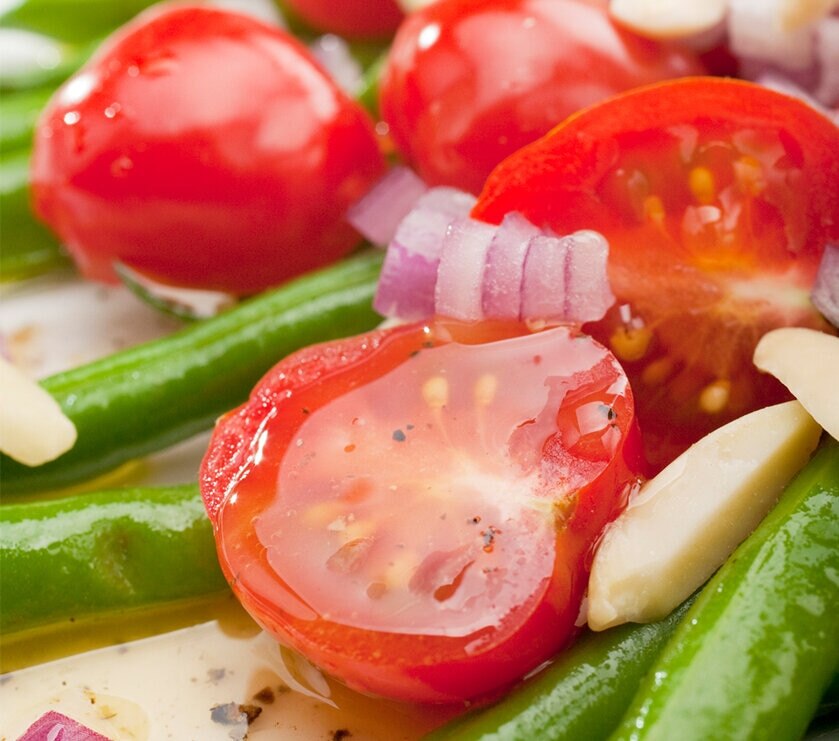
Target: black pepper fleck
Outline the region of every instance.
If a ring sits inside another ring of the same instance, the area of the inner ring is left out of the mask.
[[[394,441],[400,442],[404,442],[406,439],[406,434],[400,429],[398,429],[393,432],[392,437]]]

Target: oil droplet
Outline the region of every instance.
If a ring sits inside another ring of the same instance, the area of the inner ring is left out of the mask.
[[[115,102],[110,105],[104,109],[104,114],[106,118],[113,119],[116,117],[121,110],[121,105]]]
[[[66,125],[71,126],[77,124],[81,119],[81,114],[77,111],[71,111],[64,114],[63,121]]]

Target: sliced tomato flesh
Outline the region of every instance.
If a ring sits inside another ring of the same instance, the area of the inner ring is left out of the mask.
[[[635,477],[637,446],[631,395],[625,374],[610,352],[587,337],[564,328],[533,334],[469,344],[471,330],[449,324],[398,329],[360,363],[349,362],[267,404],[259,388],[248,406],[222,422],[217,442],[225,447],[225,426],[250,429],[239,445],[249,451],[218,499],[210,490],[222,482],[205,483],[205,497],[218,506],[214,511],[221,562],[243,604],[267,630],[352,686],[373,693],[412,701],[452,701],[485,696],[509,685],[548,658],[573,636],[587,577],[587,558],[604,525],[622,508]],[[294,371],[294,359],[281,364],[286,378]]]
[[[581,113],[503,163],[490,178],[473,213],[494,222],[510,211],[519,211],[538,224],[563,232],[586,228],[600,230],[610,242],[609,277],[618,302],[603,321],[586,327],[624,362],[633,385],[648,458],[657,469],[710,430],[757,407],[789,397],[775,380],[757,373],[750,360],[758,337],[776,326],[795,325],[833,331],[811,304],[809,295],[825,243],[839,233],[839,128],[802,102],[748,83],[700,78],[667,83],[632,92]]]

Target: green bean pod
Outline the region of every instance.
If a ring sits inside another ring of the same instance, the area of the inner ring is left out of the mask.
[[[0,252],[0,280],[9,281],[29,277],[58,267],[69,266],[70,262],[54,235],[32,213],[29,194],[29,161],[30,153],[26,148],[0,155],[0,223],[2,227],[2,248]]]
[[[53,93],[53,88],[48,86],[3,94],[2,108],[0,108],[0,152],[6,154],[16,150],[30,147],[33,140],[35,125],[41,111]]]
[[[828,440],[788,487],[776,508],[734,554],[707,585],[648,674],[612,740],[654,741],[761,740],[781,741],[801,738],[839,664],[839,573],[836,568],[839,551],[839,442]]]
[[[0,581],[0,632],[4,635],[40,625],[146,607],[225,591],[226,582],[217,563],[212,530],[195,485],[154,489],[116,490],[40,502],[0,506],[0,559],[3,577]]]
[[[0,460],[0,485],[5,496],[65,487],[113,469],[125,462],[162,449],[211,427],[218,416],[244,401],[255,382],[282,357],[304,346],[370,330],[381,320],[371,306],[382,258],[380,251],[368,251],[259,295],[216,317],[190,325],[171,336],[122,351],[108,357],[46,379],[41,385],[54,396],[77,428],[78,438],[72,449],[50,463],[30,468],[3,456]]]
[[[113,0],[23,0],[13,4],[6,10],[0,14],[0,24],[9,28],[18,28],[38,33],[67,42],[82,43],[98,39],[129,20],[141,11],[153,4],[155,0],[121,0],[117,3]]]
[[[588,633],[558,657],[556,661],[533,679],[492,707],[465,716],[431,734],[427,741],[530,741],[534,739],[550,741],[602,740],[615,728],[632,699],[640,681],[692,603],[692,597],[664,620],[646,625],[626,625],[600,633]]]

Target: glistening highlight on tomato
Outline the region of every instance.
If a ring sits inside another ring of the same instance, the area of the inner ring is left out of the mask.
[[[202,466],[202,494],[214,525],[221,565],[243,605],[266,630],[356,689],[402,700],[444,702],[486,696],[513,684],[572,639],[586,585],[590,552],[604,525],[621,510],[633,485],[639,452],[630,387],[613,354],[586,336],[564,327],[529,335],[522,326],[440,324],[410,325],[303,350],[280,363],[254,391],[249,402],[220,421]]]
[[[203,7],[177,7],[147,12],[112,38],[83,69],[58,91],[41,117],[35,140],[32,175],[35,207],[44,220],[58,233],[87,277],[114,281],[114,260],[167,284],[249,294],[336,259],[355,247],[360,237],[342,220],[346,210],[382,173],[384,166],[371,120],[320,68],[303,45],[288,34],[246,16]]]
[[[611,23],[606,0],[441,0],[408,17],[396,34],[381,81],[380,109],[399,151],[430,185],[452,185],[477,194],[492,168],[508,155],[542,135],[575,111],[633,87],[680,76],[704,74],[704,67],[691,51],[640,37]]]
[[[752,410],[790,397],[775,379],[757,372],[750,359],[757,341],[768,329],[794,324],[834,332],[812,305],[809,295],[825,244],[839,238],[839,128],[800,100],[748,83],[707,77],[661,83],[620,96],[576,115],[537,142],[512,155],[492,173],[472,215],[497,224],[509,211],[519,211],[535,223],[562,232],[595,227],[610,243],[609,278],[618,302],[602,322],[585,328],[616,352],[631,379],[648,459],[658,469],[707,432]]]

